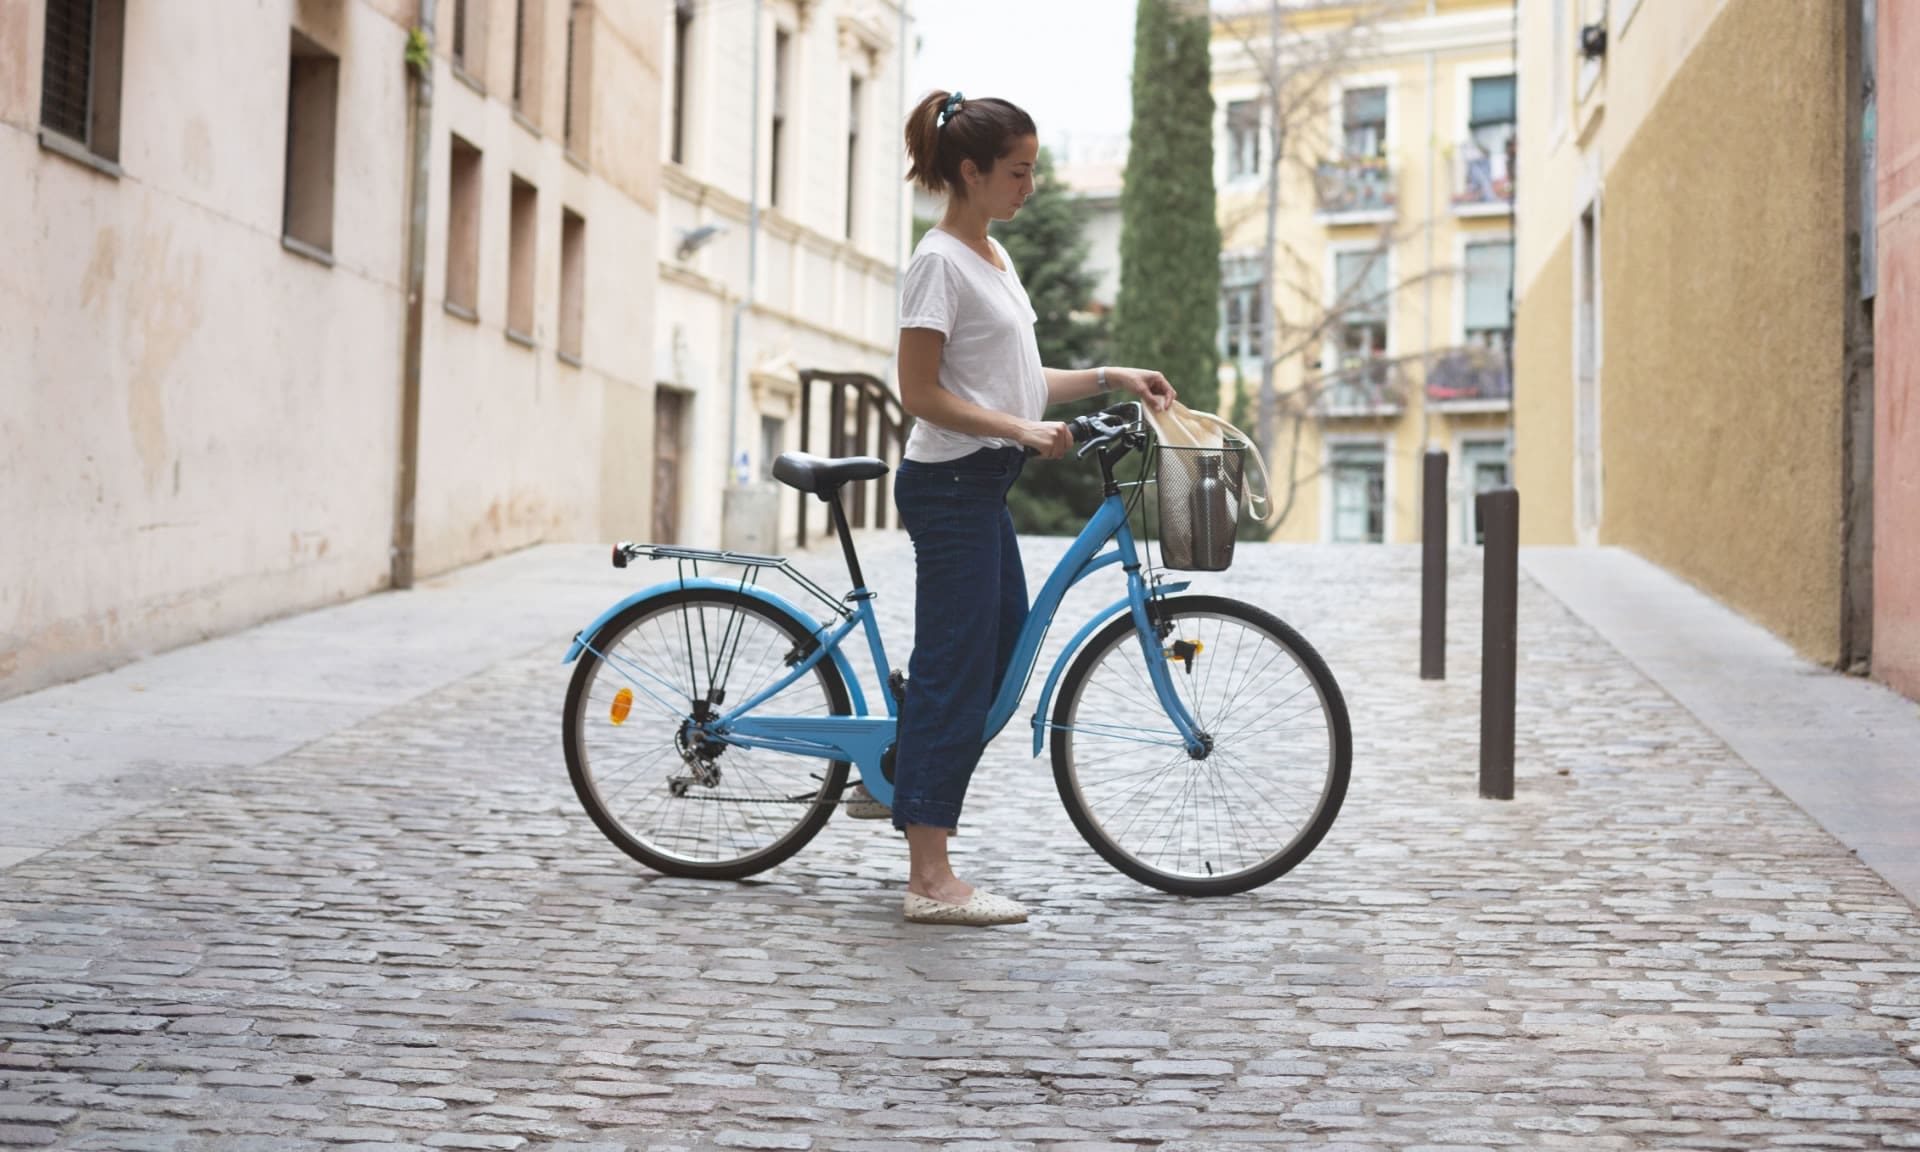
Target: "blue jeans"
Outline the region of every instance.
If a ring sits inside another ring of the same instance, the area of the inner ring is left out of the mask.
[[[900,710],[895,761],[893,824],[900,830],[911,824],[955,829],[972,774],[984,749],[987,712],[1008,670],[1029,606],[1015,529],[1004,499],[1025,464],[1022,448],[986,448],[956,460],[933,464],[903,459],[894,477],[895,502],[916,554],[916,626],[906,696]]]

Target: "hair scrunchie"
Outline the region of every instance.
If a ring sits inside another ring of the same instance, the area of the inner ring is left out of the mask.
[[[944,127],[959,110],[964,102],[963,94],[956,90],[948,98],[943,105],[938,117],[937,127]]]

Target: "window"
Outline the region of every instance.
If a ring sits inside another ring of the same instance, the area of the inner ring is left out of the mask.
[[[48,0],[46,8],[41,124],[48,131],[76,144],[99,159],[117,163],[119,150],[122,57],[124,45],[124,0]]]
[[[590,9],[575,0],[571,0],[568,11],[565,68],[565,86],[563,112],[563,143],[566,150],[577,158],[583,157],[588,150],[591,101],[592,26],[589,20]]]
[[[454,67],[463,71],[467,69],[467,57],[469,25],[467,8],[468,0],[453,0],[450,15],[451,24],[450,47],[451,60]]]
[[[781,418],[763,415],[760,419],[760,465],[759,472],[761,481],[769,481],[773,479],[772,468],[774,462],[784,449],[786,421]]]
[[[1232,101],[1227,106],[1226,118],[1228,139],[1228,175],[1230,179],[1243,178],[1258,175],[1260,171],[1260,159],[1261,109],[1258,100]]]
[[[1461,200],[1473,203],[1492,203],[1510,201],[1512,194],[1511,176],[1515,153],[1515,78],[1511,75],[1475,78],[1470,81],[1468,135],[1464,148],[1465,166]]]
[[[583,217],[570,210],[562,210],[560,308],[558,338],[558,355],[578,365],[582,358],[584,321],[585,259],[585,223]]]
[[[1385,541],[1385,446],[1378,442],[1351,443],[1337,442],[1328,446],[1332,512],[1329,536],[1332,541],[1344,543],[1380,543]]]
[[[510,202],[507,336],[523,343],[532,344],[534,328],[534,295],[538,192],[531,183],[516,177],[512,181]]]
[[[296,30],[291,33],[290,67],[283,202],[283,238],[290,247],[309,255],[327,255],[332,253],[336,130],[339,60]]]
[[[1390,342],[1390,304],[1387,254],[1376,249],[1336,253],[1334,315],[1330,326],[1336,342],[1332,357],[1330,402],[1336,407],[1370,407],[1384,403],[1388,367],[1385,359]]]
[[[1342,96],[1342,129],[1345,154],[1350,159],[1369,159],[1384,158],[1386,154],[1388,91],[1384,85],[1346,90]]]
[[[1223,357],[1229,361],[1258,361],[1264,354],[1264,333],[1267,310],[1263,305],[1263,291],[1261,280],[1260,255],[1222,257],[1222,324],[1221,349]]]
[[[543,25],[543,0],[515,0],[515,35],[512,102],[515,111],[537,123],[542,80]]]
[[[694,14],[694,0],[675,0],[674,65],[671,155],[672,161],[677,164],[685,164],[685,137],[687,113],[688,75],[692,23]]]
[[[456,135],[451,140],[445,306],[451,311],[468,319],[477,319],[477,289],[481,210],[482,156],[480,150]]]
[[[1465,251],[1464,270],[1464,336],[1469,345],[1504,352],[1510,339],[1509,300],[1513,275],[1513,244],[1511,240],[1502,240],[1467,244]]]
[[[863,91],[862,79],[857,75],[850,78],[847,150],[847,170],[845,226],[845,237],[850,240],[854,238],[856,214],[859,165],[858,161]]]
[[[791,34],[784,30],[777,30],[775,39],[771,139],[771,157],[769,202],[778,207],[783,206],[782,195],[783,155],[785,142],[784,131],[786,123],[789,86],[789,68],[791,49]]]
[[[1508,449],[1505,440],[1486,441],[1464,441],[1461,446],[1461,467],[1465,482],[1461,498],[1463,543],[1484,544],[1484,531],[1478,520],[1477,495],[1486,491],[1508,486]]]

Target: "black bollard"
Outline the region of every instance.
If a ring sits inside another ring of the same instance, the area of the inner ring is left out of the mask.
[[[1428,450],[1424,456],[1423,467],[1421,659],[1421,677],[1424,681],[1445,679],[1447,482],[1448,456],[1443,450]]]
[[[1517,598],[1517,541],[1519,494],[1512,487],[1482,492],[1477,498],[1477,513],[1485,543],[1479,792],[1482,798],[1510,800],[1514,794]]]

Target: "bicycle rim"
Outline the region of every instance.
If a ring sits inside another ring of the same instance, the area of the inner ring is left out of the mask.
[[[1116,867],[1145,883],[1183,894],[1206,895],[1242,891],[1270,881],[1303,860],[1329,828],[1344,796],[1351,756],[1345,705],[1322,661],[1290,628],[1260,609],[1219,598],[1195,597],[1170,602],[1159,617],[1172,625],[1163,642],[1175,691],[1212,743],[1204,759],[1191,758],[1152,685],[1137,632],[1124,617],[1098,635],[1075,663],[1054,720],[1054,761],[1062,797],[1087,840]],[[1175,655],[1180,644],[1196,646],[1190,661]]]
[[[781,679],[809,636],[799,624],[742,594],[701,592],[669,594],[609,623],[581,660],[568,701],[567,746],[572,777],[584,805],[608,839],[649,865],[672,874],[735,877],[764,869],[790,856],[823,825],[846,777],[846,764],[769,750],[703,744],[690,734],[689,723],[743,704]],[[851,712],[844,685],[830,661],[825,660],[753,710],[756,716],[827,716]]]

